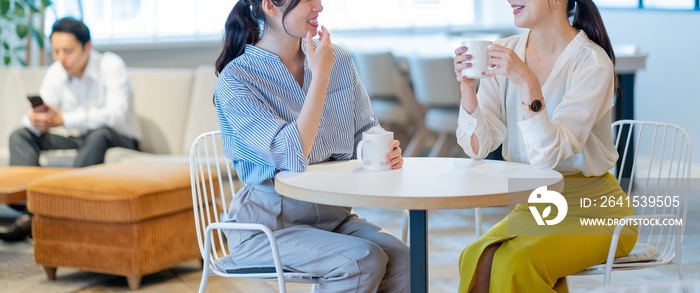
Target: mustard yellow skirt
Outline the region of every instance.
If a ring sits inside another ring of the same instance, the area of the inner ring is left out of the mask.
[[[527,204],[518,204],[510,214],[473,243],[466,247],[461,254],[459,262],[460,278],[459,293],[469,292],[474,287],[474,276],[477,264],[482,253],[491,244],[502,243],[494,255],[490,283],[490,292],[568,292],[566,277],[593,265],[600,264],[606,260],[614,226],[586,226],[581,224],[581,219],[592,218],[620,218],[634,214],[633,209],[624,204],[626,196],[613,176],[609,173],[598,177],[586,177],[580,174],[564,176],[565,189],[562,193],[568,204],[568,212],[563,221],[555,225],[538,225]],[[637,227],[629,226],[624,229],[617,248],[616,257],[627,255],[632,250],[637,239]]]

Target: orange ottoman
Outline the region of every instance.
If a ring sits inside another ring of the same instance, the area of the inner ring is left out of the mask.
[[[57,266],[72,267],[87,271],[126,276],[130,289],[138,289],[143,275],[169,268],[189,259],[201,259],[194,225],[189,172],[189,168],[175,165],[135,164],[103,164],[60,173],[32,182],[28,187],[28,208],[34,215],[32,227],[36,262],[44,267],[49,279],[55,279]]]

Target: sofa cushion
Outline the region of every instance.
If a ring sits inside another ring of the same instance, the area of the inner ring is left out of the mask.
[[[144,152],[159,154],[180,154],[183,137],[183,130],[187,124],[187,116],[192,86],[193,69],[150,69],[142,68],[138,70],[128,70],[134,93],[134,107],[140,119],[140,125],[142,132],[141,148]]]
[[[60,173],[32,182],[28,187],[28,207],[33,213],[48,217],[111,223],[127,223],[140,221],[185,210],[192,209],[189,168],[185,166],[166,164],[117,163],[97,165]]]
[[[217,81],[217,77],[215,73],[215,67],[212,65],[203,65],[196,68],[194,74],[192,91],[187,117],[188,122],[183,132],[183,138],[181,150],[181,154],[188,154],[191,145],[197,136],[203,133],[219,129],[216,109],[213,103],[213,97]]]
[[[134,109],[139,117],[142,134],[140,145],[144,153],[139,153],[109,149],[106,155],[105,162],[133,161],[145,159],[145,154],[155,157],[155,161],[186,162],[190,145],[196,136],[204,132],[218,129],[216,114],[212,99],[217,79],[212,65],[205,65],[195,68],[128,68],[134,94]],[[0,68],[0,166],[9,164],[8,140],[11,132],[21,126],[21,116],[29,110],[26,95],[38,93],[47,67],[31,68],[10,68]],[[64,152],[59,154],[52,151],[42,153],[41,166],[72,166],[71,155]],[[165,155],[162,159],[152,154]],[[118,154],[110,154],[114,150]]]
[[[5,165],[9,164],[9,157],[8,144],[10,134],[16,129],[22,126],[21,121],[22,116],[30,109],[27,101],[26,96],[30,94],[38,94],[38,92],[47,68],[24,68],[8,67],[6,68],[0,68],[0,165]]]

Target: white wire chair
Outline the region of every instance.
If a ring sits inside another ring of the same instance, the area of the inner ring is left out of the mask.
[[[633,251],[629,256],[618,258],[614,257],[623,226],[619,225],[615,228],[606,262],[586,269],[576,275],[604,274],[604,287],[610,286],[612,270],[630,270],[646,268],[676,263],[680,281],[685,281],[685,274],[682,263],[681,248],[686,223],[691,165],[692,161],[692,146],[687,132],[679,126],[665,123],[631,120],[620,120],[612,124],[614,144],[621,155],[613,173],[628,196],[628,200],[635,209],[635,215],[626,217],[627,220],[647,221],[657,219],[661,221],[681,221],[682,225],[639,225],[639,237]],[[651,206],[649,198],[653,198],[654,205]],[[664,202],[657,204],[659,198]]]
[[[234,180],[235,176],[231,160],[224,157],[219,130],[200,134],[192,144],[190,151],[190,171],[194,217],[200,250],[203,260],[203,271],[199,289],[200,293],[205,291],[208,279],[211,274],[232,278],[244,278],[278,282],[279,292],[286,293],[286,282],[311,284],[311,292],[315,292],[319,281],[318,277],[307,273],[293,272],[284,268],[280,257],[276,239],[272,232],[267,226],[256,223],[246,223],[230,222],[228,218],[228,199],[235,195]],[[226,261],[230,252],[222,230],[260,230],[268,237],[275,264],[262,264],[258,267],[225,267],[220,265]]]

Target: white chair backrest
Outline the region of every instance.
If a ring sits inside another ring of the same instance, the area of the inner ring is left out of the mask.
[[[353,57],[359,76],[368,93],[371,98],[396,98],[397,92],[393,79],[397,70],[393,54],[390,52],[354,52]]]
[[[673,258],[675,254],[675,237],[677,233],[683,235],[686,224],[686,218],[688,203],[690,172],[692,161],[691,153],[692,149],[689,137],[685,130],[677,125],[655,122],[628,120],[622,120],[612,123],[612,132],[615,145],[621,155],[618,164],[613,173],[626,193],[631,206],[635,207],[635,214],[639,216],[651,215],[656,216],[668,215],[683,222],[681,226],[664,225],[640,225],[638,243],[643,243],[657,247],[660,253],[660,259],[666,259]]]
[[[453,69],[453,58],[446,57],[416,56],[409,59],[409,69],[415,96],[418,102],[424,106],[433,107],[455,107],[459,105],[461,96],[458,83]]]
[[[212,223],[225,222],[228,215],[228,206],[229,200],[235,193],[234,182],[235,172],[232,166],[232,162],[223,155],[223,149],[219,131],[210,131],[202,134],[196,138],[191,147],[190,154],[190,172],[194,213],[199,245],[203,258],[209,256],[212,262],[229,254],[228,246],[221,230],[214,230],[215,235],[210,251],[205,251],[204,244],[205,229]]]

